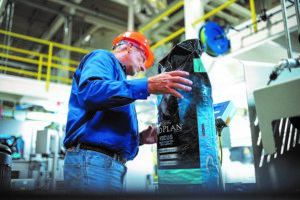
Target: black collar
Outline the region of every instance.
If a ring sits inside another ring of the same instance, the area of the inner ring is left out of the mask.
[[[125,74],[126,74],[126,65],[125,65],[120,62],[119,63],[120,65]]]

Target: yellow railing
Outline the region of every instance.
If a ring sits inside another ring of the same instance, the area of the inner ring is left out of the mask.
[[[255,4],[254,0],[250,0],[251,15],[252,19],[253,26],[254,32],[257,32],[257,26],[256,17]]]
[[[165,17],[171,14],[180,8],[184,6],[184,1],[180,1],[168,10],[164,12],[152,22],[148,24],[141,29],[139,31],[143,32],[151,26],[155,25],[157,23]],[[191,24],[194,26],[198,24],[211,17],[222,10],[226,8],[237,1],[238,0],[228,0],[223,4],[209,12]],[[164,44],[179,36],[185,32],[185,27],[182,27],[173,33],[157,42],[153,45],[152,44],[151,49],[155,49]],[[257,31],[256,16],[254,0],[250,0],[250,5],[254,30],[255,32]]]
[[[206,14],[202,17],[191,24],[194,26],[199,23],[205,20],[214,15],[218,12],[228,7],[229,6],[233,3],[237,1],[238,0],[230,0],[228,1],[210,12]],[[152,46],[150,47],[153,49],[157,48],[163,44],[169,41],[170,41],[176,37],[184,33],[185,31],[185,27],[183,27],[181,28],[172,34],[171,34],[165,38],[164,38],[156,43]]]
[[[54,69],[61,70],[65,70],[68,72],[74,72],[82,56],[90,51],[88,50],[70,46],[45,40],[12,32],[5,31],[0,29],[0,34],[19,39],[23,41],[30,42],[49,48],[47,54],[26,49],[22,49],[2,44],[0,44],[0,49],[3,53],[0,52],[0,58],[4,59],[16,61],[24,65],[36,66],[35,70],[22,69],[22,67],[14,67],[5,62],[7,64],[0,67],[0,73],[10,72],[19,75],[25,75],[38,80],[46,80],[46,90],[50,89],[49,88],[50,81],[58,81],[63,83],[70,84],[72,80],[68,77],[65,77],[54,75],[50,72]],[[144,26],[138,31],[143,32],[151,27],[160,21],[165,17],[171,14],[183,6],[184,6],[184,1],[180,0],[169,9],[164,12],[151,22]],[[227,2],[201,17],[201,18],[192,23],[193,26],[205,20],[214,15],[218,12],[226,8],[238,0],[228,0]],[[82,54],[78,60],[72,60],[54,55],[54,49],[62,50]],[[151,48],[154,49],[182,34],[186,31],[184,26],[178,30],[154,44]],[[254,1],[250,0],[252,15],[252,20],[254,21],[256,17],[254,6]],[[256,25],[254,22],[254,28],[256,32]]]
[[[13,66],[8,62],[3,61],[4,65],[0,66],[0,72],[4,73],[8,72],[12,73],[16,75],[22,75],[39,80],[46,80],[46,90],[50,89],[49,88],[50,81],[57,81],[61,83],[70,84],[72,80],[68,77],[54,75],[51,73],[52,69],[65,70],[67,74],[70,72],[74,72],[80,60],[83,55],[88,53],[90,51],[85,49],[70,46],[45,40],[3,30],[0,29],[0,34],[8,36],[19,39],[23,42],[30,42],[33,44],[40,45],[48,49],[48,54],[38,52],[26,49],[23,49],[2,44],[0,44],[0,50],[2,50],[2,53],[0,53],[0,57],[2,60],[19,62],[20,67]],[[66,58],[52,55],[54,48],[58,51],[67,51],[76,53],[81,56],[77,60],[73,60]],[[30,70],[28,69],[22,69],[22,66],[29,66]]]

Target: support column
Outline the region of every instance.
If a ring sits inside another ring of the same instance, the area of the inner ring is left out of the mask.
[[[294,0],[295,2],[295,9],[297,21],[298,29],[298,41],[300,44],[300,0]]]
[[[185,30],[185,39],[189,39],[198,38],[198,33],[200,26],[201,28],[202,23],[200,23],[194,26],[192,26],[192,23],[204,15],[204,7],[207,2],[207,0],[184,0],[184,10]]]
[[[70,46],[71,46],[72,32],[73,18],[72,16],[68,16],[65,20],[64,25],[64,33],[63,44]],[[69,71],[62,69],[57,69],[57,74],[59,77],[68,78],[69,76]],[[66,49],[62,49],[60,53],[60,57],[66,59],[70,59],[70,51]],[[65,62],[60,63],[64,66],[69,66],[69,63]]]
[[[127,27],[128,31],[134,31],[134,0],[128,0],[128,29]]]

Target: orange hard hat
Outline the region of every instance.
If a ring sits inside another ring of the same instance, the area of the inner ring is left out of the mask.
[[[123,33],[122,33],[113,40],[112,43],[113,46],[118,45],[118,43],[125,40],[126,41],[133,42],[136,46],[137,44],[139,48],[142,49],[146,57],[145,66],[147,68],[151,67],[153,65],[154,61],[154,56],[151,50],[149,41],[148,41],[144,35],[138,32],[128,31]]]

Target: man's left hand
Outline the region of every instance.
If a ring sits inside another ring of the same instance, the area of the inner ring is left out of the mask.
[[[140,134],[140,145],[145,144],[152,144],[157,143],[157,128],[150,125],[147,129],[143,130]]]

